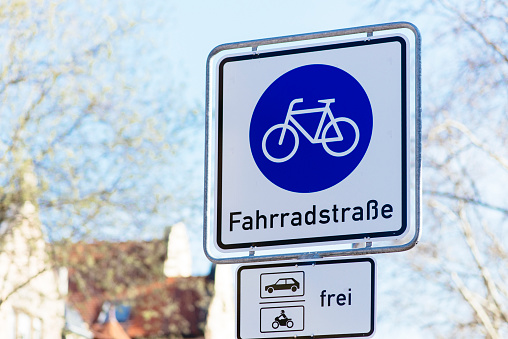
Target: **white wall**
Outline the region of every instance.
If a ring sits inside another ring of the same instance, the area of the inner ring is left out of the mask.
[[[64,325],[64,296],[59,290],[59,273],[47,264],[46,244],[43,238],[37,211],[33,204],[26,202],[22,207],[13,206],[8,214],[9,220],[9,227],[3,227],[4,234],[0,234],[2,243],[0,255],[0,299],[5,300],[0,306],[0,323],[2,327],[0,334],[0,339],[14,339],[13,331],[16,327],[20,329],[30,326],[32,335],[31,339],[60,339]]]

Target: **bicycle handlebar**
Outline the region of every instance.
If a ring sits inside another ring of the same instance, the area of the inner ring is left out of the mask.
[[[298,111],[293,111],[293,106],[297,103],[301,103],[303,102],[303,98],[299,98],[292,100],[290,104],[288,109],[288,113],[291,112],[296,112]],[[330,104],[335,102],[335,99],[333,98],[329,99],[326,99],[318,100],[319,103],[324,103],[325,105],[324,109],[325,108],[328,107]],[[322,108],[312,108],[314,109],[304,110],[301,111],[308,111],[310,112],[313,111],[318,111]]]

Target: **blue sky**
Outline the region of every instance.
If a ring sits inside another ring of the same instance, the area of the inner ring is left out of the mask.
[[[168,3],[168,19],[164,26],[168,31],[159,33],[167,37],[167,53],[174,77],[186,86],[188,98],[204,102],[205,89],[205,74],[206,60],[209,53],[215,46],[225,43],[272,37],[337,29],[384,22],[388,19],[378,17],[373,19],[372,15],[350,1],[339,0],[333,1],[289,1],[285,0],[279,1],[234,1],[230,0],[210,1],[192,0]]]

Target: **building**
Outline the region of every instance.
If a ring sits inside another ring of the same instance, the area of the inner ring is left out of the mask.
[[[67,253],[66,263],[69,271],[68,309],[76,310],[82,320],[92,331],[94,338],[107,338],[112,328],[116,328],[117,338],[125,338],[124,334],[131,338],[204,338],[208,311],[213,293],[214,276],[191,276],[191,255],[184,224],[177,224],[171,228],[167,239],[144,241],[79,243],[72,244]],[[123,334],[119,334],[119,328],[123,330]]]
[[[60,339],[64,324],[65,300],[65,292],[67,284],[67,278],[65,270],[55,269],[50,260],[47,245],[42,233],[36,207],[28,201],[20,203],[13,203],[7,210],[2,212],[2,221],[0,225],[0,322],[1,326],[0,339],[12,339],[16,338],[31,339]]]

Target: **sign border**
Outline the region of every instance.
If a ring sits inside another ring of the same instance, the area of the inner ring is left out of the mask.
[[[235,314],[236,322],[236,338],[241,339],[240,332],[240,279],[241,271],[248,269],[258,269],[276,267],[286,267],[305,266],[333,264],[360,262],[371,262],[371,306],[370,331],[366,333],[344,334],[334,334],[307,336],[298,336],[298,338],[306,339],[333,338],[369,337],[375,333],[376,325],[376,286],[377,282],[376,277],[376,262],[373,258],[367,257],[363,257],[361,258],[356,258],[325,260],[294,262],[280,263],[262,264],[241,266],[237,269],[236,276],[236,300],[235,304],[236,310]],[[279,337],[269,337],[275,339],[293,339],[295,336],[286,336]],[[264,339],[264,337],[258,338],[247,338],[250,339]]]
[[[216,46],[208,55],[206,66],[205,111],[205,162],[204,174],[203,247],[205,256],[215,264],[231,264],[261,262],[294,259],[314,259],[335,256],[360,255],[368,255],[380,253],[392,253],[410,250],[417,244],[421,236],[422,178],[422,157],[421,153],[422,137],[422,108],[421,85],[422,69],[421,52],[422,40],[420,31],[413,23],[401,21],[309,33],[228,43]],[[278,253],[269,252],[255,255],[255,248],[251,248],[248,253],[236,253],[232,251],[222,252],[212,251],[214,245],[211,239],[213,218],[212,213],[214,194],[213,190],[215,183],[212,176],[215,167],[211,157],[214,145],[211,138],[216,133],[213,124],[212,112],[213,108],[212,90],[216,84],[215,75],[211,72],[213,61],[221,52],[251,48],[256,55],[258,46],[282,44],[338,37],[357,34],[366,34],[366,40],[376,32],[387,32],[395,30],[408,30],[412,32],[415,44],[412,52],[409,56],[414,63],[414,67],[411,71],[414,76],[414,106],[411,99],[411,110],[414,107],[414,153],[411,153],[413,163],[410,177],[411,183],[414,187],[414,193],[411,193],[411,199],[414,195],[414,215],[412,212],[410,223],[414,223],[414,227],[409,227],[412,237],[405,242],[380,243],[379,246],[373,246],[369,239],[363,239],[363,246],[354,246],[350,248],[339,247],[334,249],[327,248],[315,249],[310,252],[308,248],[298,251]]]
[[[398,35],[372,39],[367,39],[306,47],[297,47],[281,50],[264,52],[256,54],[252,53],[227,57],[221,60],[218,67],[219,71],[218,84],[218,110],[217,114],[218,132],[218,146],[217,153],[218,163],[216,177],[217,186],[216,215],[216,237],[217,245],[221,250],[248,249],[252,247],[260,248],[304,244],[310,244],[328,242],[334,242],[350,240],[361,240],[367,238],[374,239],[400,236],[406,232],[408,225],[407,207],[408,203],[407,150],[407,135],[408,131],[407,110],[408,87],[407,68],[407,43],[405,39]],[[362,233],[306,238],[271,240],[256,242],[249,242],[230,244],[222,243],[222,185],[223,177],[222,173],[223,153],[223,94],[224,71],[225,65],[230,62],[260,59],[313,52],[382,44],[391,42],[398,42],[401,46],[401,83],[401,171],[402,181],[401,190],[402,216],[401,225],[398,230],[367,233]]]

